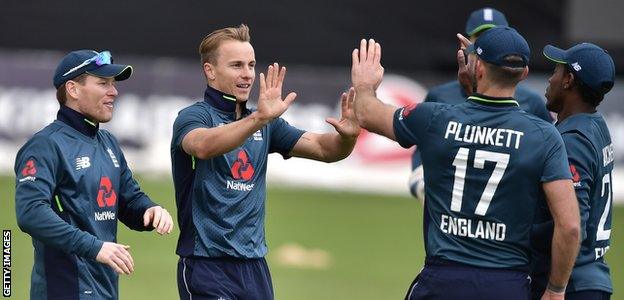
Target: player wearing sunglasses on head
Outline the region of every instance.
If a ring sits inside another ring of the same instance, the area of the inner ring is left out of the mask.
[[[118,93],[114,83],[130,78],[132,71],[132,66],[113,64],[111,54],[107,51],[80,50],[71,52],[62,59],[55,72],[53,83],[57,90],[57,99],[60,105],[56,120],[34,135],[18,152],[15,163],[16,183],[15,197],[17,222],[20,228],[31,236],[34,248],[34,265],[32,269],[30,299],[118,299],[118,274],[131,274],[135,268],[128,246],[116,243],[117,219],[133,230],[142,231],[155,229],[160,235],[170,233],[173,226],[172,218],[167,211],[153,202],[142,191],[134,179],[116,139],[108,131],[99,129],[99,124],[111,121],[114,103]]]

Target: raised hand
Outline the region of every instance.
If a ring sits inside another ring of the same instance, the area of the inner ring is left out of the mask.
[[[171,216],[167,210],[159,206],[154,206],[146,210],[143,217],[144,221],[144,226],[152,225],[160,235],[168,234],[172,232],[173,226],[173,220]]]
[[[352,68],[351,72],[352,80],[352,85],[357,89],[363,88],[376,90],[382,80],[384,72],[384,68],[382,67],[380,62],[381,58],[381,46],[372,39],[371,38],[368,42],[363,38],[360,43],[360,49],[354,49],[352,53]]]
[[[353,108],[355,96],[355,90],[353,87],[349,89],[348,93],[342,93],[341,98],[341,115],[340,120],[333,118],[327,118],[326,122],[333,126],[340,135],[345,138],[356,138],[359,134],[361,129],[356,118],[355,113]]]
[[[130,246],[115,243],[111,242],[104,242],[103,246],[97,254],[96,261],[107,265],[111,267],[116,273],[121,274],[131,274],[134,270],[134,262],[128,250]]]
[[[266,78],[262,72],[260,75],[260,87],[258,105],[257,111],[261,118],[268,122],[269,121],[278,117],[283,114],[294,101],[297,95],[292,92],[287,95],[285,99],[282,100],[282,87],[286,72],[286,68],[284,67],[280,68],[277,62],[268,67]]]
[[[467,38],[462,35],[458,33],[457,36],[459,44],[459,48],[457,52],[458,74],[458,80],[462,88],[467,95],[470,95],[475,92],[474,87],[475,82],[474,73],[474,58],[470,58],[470,56],[467,56],[466,48],[472,44]]]

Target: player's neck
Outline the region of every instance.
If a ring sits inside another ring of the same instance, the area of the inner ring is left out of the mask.
[[[486,83],[480,83],[477,87],[477,93],[487,96],[493,97],[508,98],[513,98],[515,94],[515,86],[513,87],[508,87],[502,88],[498,86],[494,86]]]
[[[564,104],[561,111],[557,115],[557,121],[561,122],[567,118],[576,114],[585,113],[592,113],[596,112],[596,108],[582,99],[580,95],[575,94],[571,94],[564,100]]]

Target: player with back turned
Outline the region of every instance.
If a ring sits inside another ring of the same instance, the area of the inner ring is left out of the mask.
[[[490,29],[497,26],[508,26],[507,19],[503,13],[493,8],[486,7],[473,11],[469,16],[466,22],[465,31],[470,41],[474,43],[481,34]],[[541,96],[521,83],[517,85],[514,97],[518,102],[520,108],[548,122],[552,122],[552,119]],[[431,88],[423,102],[436,102],[452,104],[459,104],[465,102],[468,95],[464,92],[456,78],[455,80]],[[425,188],[423,174],[424,173],[419,149],[415,148],[412,157],[412,173],[409,179],[409,186],[411,194],[422,202],[424,199],[424,190]]]
[[[355,110],[358,121],[362,127],[396,141],[404,148],[416,144],[420,148],[425,169],[426,197],[423,225],[426,255],[425,266],[408,290],[407,299],[525,299],[529,297],[530,232],[538,201],[545,196],[554,217],[553,258],[550,282],[557,287],[566,285],[578,249],[579,233],[579,216],[563,142],[553,125],[521,110],[513,96],[517,84],[527,76],[530,50],[524,38],[510,27],[496,27],[483,33],[473,46],[464,37],[460,39],[470,53],[467,66],[462,51],[458,51],[459,77],[464,87],[476,86],[475,92],[463,104],[453,105],[427,102],[398,109],[377,99],[374,91],[383,78],[383,69],[380,64],[381,46],[373,41],[362,40],[360,48],[353,51],[352,81],[356,91]],[[547,290],[542,299],[562,299]]]
[[[547,105],[548,109],[559,114],[556,126],[562,136],[566,149],[580,211],[582,240],[580,250],[567,288],[561,288],[559,292],[564,293],[567,300],[598,300],[609,299],[613,290],[608,266],[603,257],[610,248],[611,223],[612,213],[614,151],[609,130],[603,117],[596,109],[613,86],[615,78],[615,69],[613,60],[607,52],[594,44],[582,43],[565,50],[548,45],[544,49],[542,54],[556,64],[553,74],[549,79],[549,85],[546,91]],[[547,284],[549,257],[547,250],[550,246],[547,242],[552,234],[552,221],[545,221],[536,225],[534,233],[534,247],[536,259],[533,270],[533,298],[537,299]],[[539,220],[550,220],[547,209],[543,209]]]

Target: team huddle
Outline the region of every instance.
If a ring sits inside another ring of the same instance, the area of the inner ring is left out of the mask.
[[[596,109],[615,82],[614,62],[606,51],[592,43],[581,43],[566,50],[547,45],[542,54],[555,65],[546,93],[547,103],[520,83],[528,76],[530,46],[520,33],[508,25],[504,14],[489,7],[472,12],[465,27],[468,38],[458,34],[458,79],[431,89],[423,102],[399,108],[384,103],[375,94],[384,77],[380,43],[364,39],[352,53],[351,88],[341,95],[341,119],[327,118],[334,132],[316,133],[294,127],[280,117],[297,98],[296,93],[282,94],[287,69],[274,62],[259,77],[257,108],[246,107],[255,78],[256,59],[247,25],[214,30],[201,41],[199,49],[206,86],[203,99],[181,110],[174,123],[170,150],[179,228],[177,282],[180,299],[274,299],[271,274],[266,260],[265,219],[267,156],[272,153],[327,162],[339,161],[350,155],[362,129],[387,137],[406,149],[415,145],[409,191],[424,204],[423,233],[426,255],[424,266],[406,292],[406,299],[609,299],[613,291],[605,256],[610,246],[612,195],[613,146],[606,122]],[[133,230],[171,234],[174,222],[170,214],[141,191],[114,136],[98,126],[111,120],[117,91],[115,83],[132,77],[132,66],[115,64],[109,51],[76,50],[63,57],[52,77],[60,107],[56,120],[34,135],[19,151],[16,158],[16,214],[19,227],[32,237],[35,254],[30,293],[31,299],[118,299],[118,274],[131,274],[135,267],[128,245],[117,244],[117,219]]]

